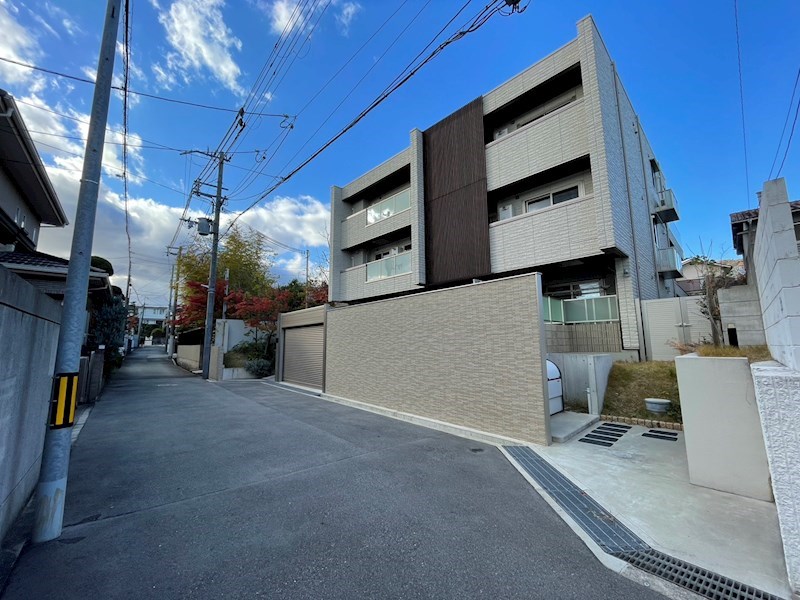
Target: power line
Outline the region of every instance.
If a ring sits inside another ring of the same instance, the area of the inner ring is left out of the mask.
[[[129,94],[167,102],[211,110],[232,113],[238,113],[240,109],[232,109],[166,97],[132,90],[128,90]],[[68,74],[15,60],[5,57],[0,57],[0,61],[2,61],[22,67],[46,73],[55,76],[93,85],[96,83],[89,79]],[[253,113],[258,116],[282,118],[292,117],[290,115],[279,113]],[[111,88],[118,91],[125,91],[123,86],[113,86],[112,84]]]
[[[787,113],[773,162],[769,173],[768,180],[772,180],[772,175],[782,144],[794,102],[795,95],[800,81],[800,69],[799,67],[793,89]],[[791,133],[790,135],[785,152],[776,178],[779,175],[787,156],[792,137]],[[792,127],[792,134],[797,120],[798,111],[800,111],[800,100],[798,100],[798,108],[795,112],[795,116]]]
[[[86,138],[82,137],[43,131],[28,129],[28,133],[34,134],[51,136],[78,141],[86,143]],[[132,148],[149,149],[178,152],[182,152],[182,149],[174,148],[161,145],[140,145],[127,143],[127,147]],[[105,141],[104,144],[107,145],[123,146],[125,142],[119,142]]]
[[[750,194],[749,170],[745,118],[744,96],[743,87],[742,64],[739,26],[738,7],[738,0],[734,0],[735,25],[736,33],[738,68],[742,128],[746,183],[748,207],[749,209],[751,201]]]
[[[448,46],[480,28],[494,15],[500,13],[505,15],[524,12],[528,7],[521,8],[517,5],[512,5],[509,13],[503,13],[503,9],[509,9],[506,0],[495,0],[488,4],[468,23],[437,46],[432,52],[416,65],[413,64],[422,53],[417,56],[374,101],[364,109],[348,124],[300,164],[259,196],[255,201],[233,219],[226,230],[225,235],[242,215],[257,205],[261,200],[274,191],[295,175],[351,129],[367,115],[410,79],[423,67],[432,60]],[[425,48],[429,48],[445,28],[470,4],[471,0],[468,0],[448,23]]]

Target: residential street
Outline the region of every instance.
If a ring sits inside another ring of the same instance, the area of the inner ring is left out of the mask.
[[[658,598],[662,597],[606,569],[494,447],[284,390],[260,381],[209,383],[172,365],[159,347],[136,350],[104,391],[73,448],[64,531],[60,540],[27,549],[20,558],[2,599],[59,598],[460,598]]]

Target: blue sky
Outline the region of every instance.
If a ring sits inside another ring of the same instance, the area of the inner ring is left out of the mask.
[[[744,166],[733,1],[643,3],[638,1],[560,2],[535,0],[523,15],[495,16],[480,30],[455,43],[326,152],[240,220],[297,250],[310,247],[314,264],[323,263],[330,184],[344,184],[407,146],[411,128],[424,129],[576,37],[576,22],[590,12],[594,17],[681,208],[680,234],[687,253],[731,254],[728,213],[756,206],[755,194],[770,172],[800,61],[800,2],[740,2],[739,10],[750,179],[748,198]],[[310,0],[319,8],[302,23],[289,23],[303,34],[290,70],[260,97],[258,111],[296,115],[318,90],[383,24],[382,29],[334,80],[299,116],[263,173],[282,176],[348,122],[388,84],[462,6],[462,0]],[[132,89],[232,109],[242,105],[297,0],[132,0]],[[206,159],[152,148],[132,148],[129,210],[132,237],[134,298],[152,304],[166,302],[170,263],[164,252],[177,228],[190,182],[200,173]],[[102,2],[0,0],[0,55],[79,76],[90,76],[96,65],[103,15]],[[0,62],[0,86],[22,100],[21,109],[69,215],[74,214],[83,144],[62,136],[84,137],[93,86],[44,75]],[[129,114],[131,145],[161,144],[178,149],[214,149],[232,122],[232,114],[134,97]],[[109,257],[116,268],[115,284],[123,285],[128,266],[121,193],[119,146],[107,145],[94,253]],[[256,176],[244,190],[235,189],[259,166],[254,150],[264,151],[282,131],[279,117],[252,118],[239,150],[226,169],[225,186],[231,191],[226,220],[245,208],[274,181],[265,175]],[[301,254],[277,248],[275,271],[284,281],[305,271]],[[798,130],[782,172],[793,199],[800,196]],[[43,232],[39,249],[67,256],[71,231]],[[121,141],[122,103],[116,95],[111,104],[108,141]],[[208,202],[194,198],[189,211],[194,218],[208,213]],[[484,5],[474,0],[454,25],[459,25]],[[194,231],[181,228],[177,243],[193,239]]]

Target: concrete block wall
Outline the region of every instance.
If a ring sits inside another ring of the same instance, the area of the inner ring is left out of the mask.
[[[763,323],[761,307],[757,287],[753,285],[741,285],[730,288],[718,290],[717,295],[721,316],[721,322],[723,333],[726,337],[729,327],[735,327],[739,346],[753,346],[766,344],[766,338]],[[731,340],[726,340],[729,344]]]
[[[0,538],[1,540],[33,491],[38,478],[47,419],[61,312],[60,305],[31,285],[0,266],[0,337],[7,345],[13,343],[13,351],[4,350],[0,364],[0,437]]]
[[[800,370],[800,261],[785,179],[766,181],[761,194],[754,252],[754,263],[767,343],[774,358],[783,364],[795,370]]]
[[[490,433],[540,444],[550,444],[549,413],[547,409],[543,325],[540,311],[541,283],[539,274],[530,274],[329,310],[327,314],[326,371],[326,394]],[[496,307],[512,304],[515,311],[499,311]]]

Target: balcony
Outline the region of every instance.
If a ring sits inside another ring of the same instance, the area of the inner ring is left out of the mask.
[[[404,252],[399,254],[375,261],[370,262],[366,264],[366,281],[369,282],[396,276],[406,274],[411,272],[411,252]]]
[[[584,100],[579,99],[486,145],[487,186],[490,191],[511,183],[525,177],[545,170],[589,154],[589,145]]]
[[[399,266],[396,261],[392,265],[380,263],[389,262],[389,258],[360,265],[341,271],[339,277],[339,290],[337,300],[348,301],[392,294],[419,288],[412,282],[411,265],[411,252],[396,256],[408,257],[408,266],[406,271],[402,272],[406,267],[401,258]],[[371,275],[373,279],[367,279]],[[391,260],[397,257],[390,257]]]
[[[657,270],[664,278],[668,279],[677,278],[682,276],[682,259],[678,251],[674,246],[667,248],[661,248],[657,249]]]
[[[388,234],[411,225],[410,190],[406,189],[348,217],[342,221],[341,236],[341,249],[348,249]]]
[[[658,205],[653,210],[653,214],[657,216],[663,223],[671,222],[679,220],[677,201],[673,192],[671,189],[664,189],[658,193]]]
[[[581,258],[602,253],[597,219],[598,209],[595,195],[587,195],[543,209],[499,221],[489,226],[491,266],[493,273],[498,273]]]

